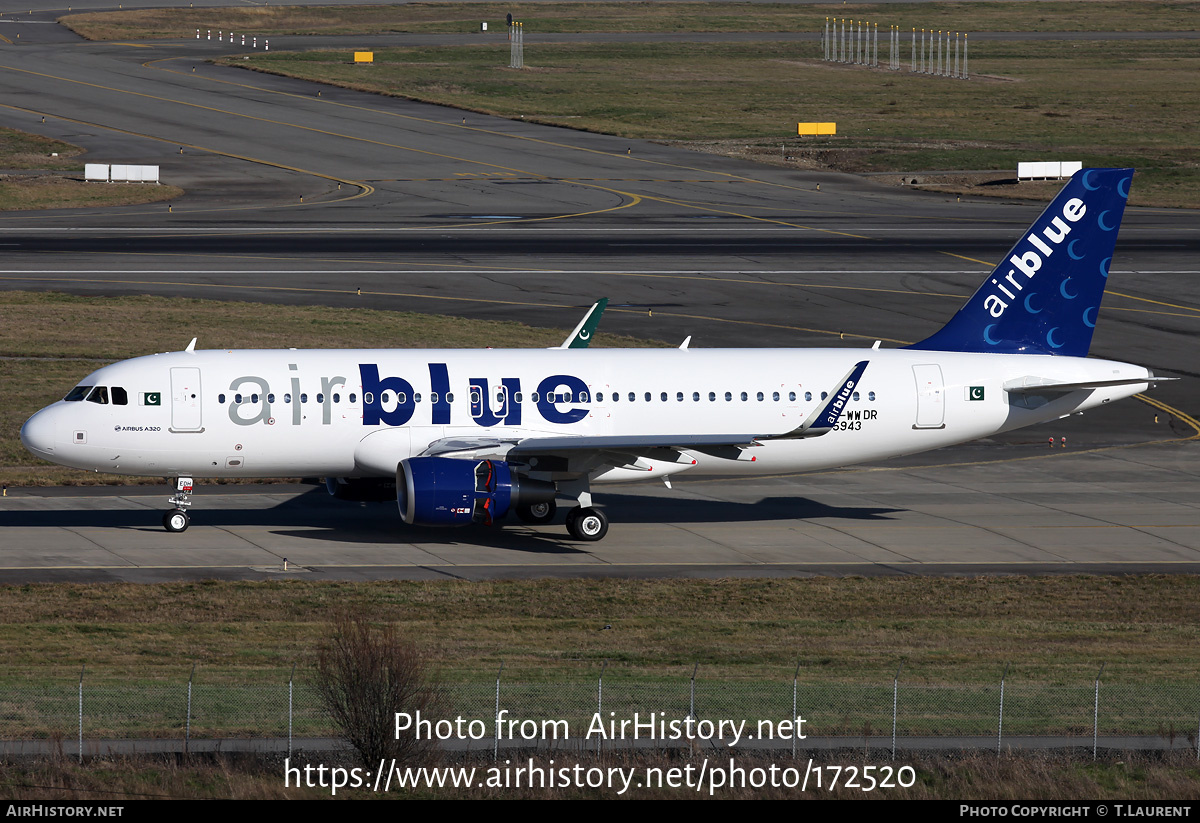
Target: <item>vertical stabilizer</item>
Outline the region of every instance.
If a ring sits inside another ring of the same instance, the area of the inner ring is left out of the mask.
[[[1088,353],[1132,177],[1133,169],[1087,169],[1078,171],[969,300],[939,332],[909,348],[938,351],[1053,354],[1083,357]]]

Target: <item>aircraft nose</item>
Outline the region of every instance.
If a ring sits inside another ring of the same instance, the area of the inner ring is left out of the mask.
[[[24,423],[20,433],[20,438],[26,449],[38,456],[47,459],[52,459],[54,454],[56,433],[55,410],[48,408],[36,413]]]

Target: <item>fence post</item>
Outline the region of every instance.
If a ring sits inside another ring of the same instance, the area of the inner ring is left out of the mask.
[[[598,685],[597,717],[602,719],[602,701],[603,679],[607,666],[607,660],[604,660],[599,678]],[[599,735],[597,741],[597,755],[600,756],[603,735]]]
[[[83,681],[85,665],[81,665],[81,669],[78,688],[78,761],[82,763],[83,745],[82,739],[83,735]]]
[[[793,699],[792,722],[796,724],[796,717],[798,717],[798,673],[802,661],[798,659],[793,679]],[[796,759],[797,749],[797,743],[799,732],[798,727],[794,727],[792,750],[792,756],[794,761]]]
[[[1003,712],[1004,702],[1005,682],[1010,663],[1007,664],[1002,676],[1000,687],[999,709],[998,730],[997,757],[1001,755],[1002,740]]]
[[[694,721],[696,720],[695,703],[695,689],[696,675],[698,671],[698,662],[695,663],[693,672],[690,683],[690,703],[689,716]]]
[[[185,755],[189,753],[190,735],[190,724],[192,708],[192,696],[193,682],[196,663],[194,662],[189,678],[187,689],[187,709],[185,725],[185,740],[184,751]]]
[[[898,681],[903,665],[903,661],[901,661],[894,679],[893,702],[892,750],[892,760],[895,761],[897,729],[898,699]]]
[[[294,707],[294,681],[295,661],[289,678],[288,691],[288,758],[292,757],[293,747],[293,729]]]
[[[1095,680],[1094,724],[1093,745],[1093,760],[1097,759],[1098,721],[1099,689],[1100,679],[1106,664],[1102,663]]]
[[[495,696],[495,712],[494,731],[495,735],[494,744],[494,753],[493,757],[494,761],[498,759],[498,750],[500,727],[499,728],[500,716],[500,687],[501,677],[505,663],[502,661],[496,677]]]

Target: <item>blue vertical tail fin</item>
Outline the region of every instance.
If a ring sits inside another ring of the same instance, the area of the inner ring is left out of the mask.
[[[948,323],[934,335],[908,348],[939,351],[1052,354],[1083,357],[1088,353],[1132,176],[1133,169],[1087,169],[1077,172],[983,284]]]

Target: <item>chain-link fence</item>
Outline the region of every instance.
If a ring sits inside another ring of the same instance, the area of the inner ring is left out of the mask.
[[[906,683],[900,675],[891,682],[864,684],[796,677],[776,680],[657,676],[603,669],[543,682],[498,676],[442,684],[447,717],[473,721],[472,734],[454,739],[472,748],[565,747],[596,751],[628,745],[635,736],[639,745],[728,742],[731,730],[739,729],[740,747],[801,751],[854,748],[881,751],[945,748],[959,749],[1076,748],[1094,753],[1100,748],[1191,749],[1200,757],[1200,684],[1123,682],[1031,683],[1006,677],[992,684],[950,684]],[[290,751],[295,741],[333,740],[339,734],[305,675],[283,673],[275,682],[239,683],[194,676],[189,681],[124,683],[86,672],[74,682],[49,683],[32,680],[0,684],[0,746],[30,740],[72,754],[111,749],[116,741],[178,741],[178,751],[199,741],[274,740],[276,749]],[[703,732],[692,738],[684,729]]]

